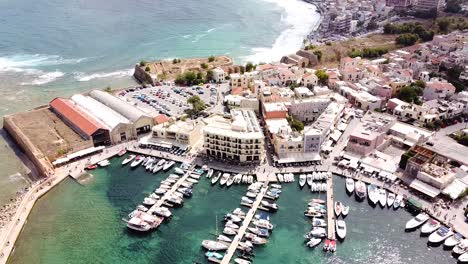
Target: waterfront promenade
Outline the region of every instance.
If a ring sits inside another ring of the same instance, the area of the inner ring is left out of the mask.
[[[327,185],[327,192],[326,190],[327,198],[327,223],[328,239],[335,240],[335,218],[334,211],[333,180],[333,175],[331,176],[327,176],[327,181],[326,179]]]
[[[251,208],[246,215],[240,228],[237,234],[234,238],[232,243],[231,243],[224,256],[221,262],[221,264],[229,264],[231,259],[237,248],[239,243],[242,239],[245,233],[259,206],[265,194],[268,189],[268,182],[264,182],[264,184],[254,203],[253,203]]]

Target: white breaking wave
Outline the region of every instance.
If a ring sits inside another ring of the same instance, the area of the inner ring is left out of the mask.
[[[39,74],[36,78],[29,82],[23,82],[19,84],[23,85],[41,85],[52,82],[65,75],[63,74],[65,73],[58,71],[53,71],[55,72],[50,72]]]
[[[41,67],[61,65],[70,64],[77,64],[87,59],[88,58],[67,59],[57,55],[52,55],[32,54],[34,55],[26,54],[21,54],[17,55],[0,57],[0,72],[5,71],[23,72],[33,74],[38,74],[42,73],[35,68]]]
[[[303,40],[313,29],[317,27],[321,16],[316,12],[316,8],[315,6],[300,0],[262,0],[264,1],[278,5],[285,10],[286,16],[281,18],[282,22],[287,23],[287,29],[282,32],[271,47],[264,47],[252,48],[253,54],[242,58],[245,62],[249,61],[254,63],[265,62],[278,61],[282,56],[296,52],[302,45]]]
[[[103,78],[111,78],[109,77],[117,78],[128,77],[132,75],[133,75],[134,70],[132,67],[132,69],[116,71],[115,72],[101,73],[95,73],[87,75],[82,73],[75,73],[75,79],[78,81],[82,82],[89,81],[94,79]]]
[[[216,30],[216,28],[212,28],[210,29],[209,29],[205,32],[209,33],[215,30]]]

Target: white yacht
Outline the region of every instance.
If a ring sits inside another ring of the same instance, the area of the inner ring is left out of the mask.
[[[167,218],[172,216],[172,214],[168,208],[164,207],[157,207],[154,209],[154,213],[160,216],[166,217]]]
[[[100,167],[105,167],[109,165],[110,165],[110,161],[106,159],[104,160],[103,160],[97,163]]]
[[[170,160],[172,161],[168,161],[164,164],[163,169],[163,171],[166,171],[172,167],[175,163],[175,161],[174,161]]]
[[[347,231],[346,224],[344,220],[337,220],[336,223],[336,233],[337,235],[340,239],[344,239],[346,236]]]
[[[225,250],[229,247],[228,246],[222,243],[216,241],[210,240],[203,240],[202,242],[202,246],[206,249],[212,251],[220,251]]]
[[[142,156],[136,156],[132,163],[129,165],[133,168],[134,167],[136,167],[142,163],[144,159]]]
[[[374,184],[369,184],[367,187],[368,197],[372,204],[375,205],[378,203],[379,199],[379,192],[377,186],[373,185]]]
[[[440,243],[447,239],[449,237],[453,235],[453,231],[450,229],[444,226],[441,226],[436,232],[432,233],[429,237],[429,242],[432,243]]]
[[[429,216],[425,213],[421,213],[411,219],[406,223],[406,227],[405,227],[407,230],[414,229],[424,224],[429,218]]]
[[[306,177],[308,177],[304,174],[301,174],[299,178],[299,185],[301,188],[305,186],[304,185],[306,184]]]
[[[468,239],[464,239],[460,241],[460,243],[453,248],[453,253],[459,255],[463,254],[467,252],[468,252]]]
[[[427,235],[432,233],[440,227],[440,222],[436,220],[432,219],[428,219],[430,220],[428,221],[423,225],[421,229],[421,233]]]
[[[347,189],[348,193],[352,193],[354,192],[355,184],[354,180],[351,178],[347,178],[346,181],[346,191]]]
[[[381,206],[381,207],[385,207],[387,203],[387,193],[385,189],[381,188],[379,190],[379,202]]]
[[[464,238],[462,237],[464,236],[459,233],[457,233],[452,236],[451,236],[444,241],[444,246],[450,248],[454,247],[460,243]]]
[[[389,192],[387,198],[387,206],[390,207],[392,206],[395,200],[396,196],[394,193]]]
[[[401,205],[403,201],[403,196],[399,194],[400,195],[397,195],[393,204],[394,209],[398,209]]]
[[[229,179],[230,175],[229,173],[224,173],[221,178],[220,181],[220,185],[222,186],[226,184]]]
[[[122,165],[126,165],[127,164],[131,161],[137,156],[132,154],[130,155],[125,159],[122,161]]]

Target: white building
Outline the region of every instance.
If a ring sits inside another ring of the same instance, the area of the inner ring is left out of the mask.
[[[298,100],[294,100],[287,106],[289,109],[289,114],[299,120],[303,122],[312,122],[326,109],[330,102],[330,99],[326,98],[309,98],[307,99]]]
[[[186,122],[182,121],[172,122],[168,122],[157,125],[152,128],[152,134],[153,138],[158,138],[171,141],[174,141],[184,146],[184,147],[189,146],[193,148],[202,138],[203,134],[203,129],[204,125],[202,122],[196,121],[191,120]]]
[[[264,136],[256,116],[254,112],[250,110],[238,109],[233,109],[231,113],[232,118],[228,119],[218,115],[210,117],[205,120],[207,124],[203,130],[204,136],[204,146],[206,155],[212,158],[223,160],[228,160],[241,163],[257,163],[263,161],[265,156],[264,143]]]
[[[224,82],[226,76],[224,70],[220,68],[216,68],[212,70],[213,76],[213,80],[218,83]]]

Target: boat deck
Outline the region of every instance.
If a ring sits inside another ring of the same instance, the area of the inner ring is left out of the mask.
[[[335,220],[334,209],[333,188],[333,175],[327,177],[327,221],[328,239],[335,240]]]
[[[187,170],[185,174],[174,184],[170,190],[169,190],[147,211],[147,213],[152,214],[155,210],[157,207],[161,207],[162,205],[166,206],[171,205],[165,201],[181,186],[181,185],[186,179],[190,177],[191,173],[193,173],[196,166],[192,166],[189,170]]]
[[[238,234],[234,237],[233,242],[232,242],[227,250],[225,255],[221,262],[221,264],[229,264],[231,259],[233,256],[235,252],[238,247],[239,242],[241,241],[245,233],[259,206],[265,194],[268,189],[268,182],[265,182],[262,188],[255,201],[252,205],[251,208],[246,215],[240,228]]]

